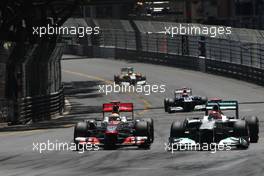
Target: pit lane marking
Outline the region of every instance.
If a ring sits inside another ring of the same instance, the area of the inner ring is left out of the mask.
[[[90,75],[78,72],[62,69],[63,72],[70,74],[77,75],[82,77],[86,77],[87,78],[101,81],[105,82],[109,84],[113,84],[115,82],[108,80],[107,80],[101,77]],[[139,112],[140,113],[136,113],[140,115],[141,115],[149,111],[150,106],[151,108],[151,103],[149,102],[141,96],[135,93],[129,93],[130,95],[134,95],[138,97],[139,99],[143,101],[144,106],[144,110]]]

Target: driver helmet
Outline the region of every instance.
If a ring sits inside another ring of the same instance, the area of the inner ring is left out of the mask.
[[[112,113],[115,113],[119,114],[119,105],[115,104],[113,106]]]
[[[183,97],[187,97],[188,95],[187,91],[188,90],[184,89],[182,95]]]
[[[209,118],[212,119],[221,119],[222,117],[221,113],[220,113],[216,111],[212,111],[209,115]]]
[[[222,117],[221,113],[220,108],[218,105],[214,105],[211,112],[210,111],[209,116],[210,120],[211,118],[216,119],[221,119]]]
[[[221,112],[220,109],[219,105],[217,105],[219,104],[215,105],[212,107],[212,111]]]
[[[118,113],[114,113],[109,116],[109,121],[120,121],[121,119],[120,120],[120,115]]]

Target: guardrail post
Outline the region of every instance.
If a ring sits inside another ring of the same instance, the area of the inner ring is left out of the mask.
[[[199,42],[198,40],[198,45],[199,43],[198,49],[200,53],[199,52],[199,56],[206,57],[206,50],[205,41],[205,37],[203,36],[201,36]]]
[[[176,41],[172,39],[173,43],[174,41],[175,46],[177,46],[178,51],[178,55],[180,55],[180,45],[176,45],[176,43],[175,45]],[[182,46],[182,42],[181,40],[181,44]]]
[[[188,40],[188,36],[184,35],[182,35],[182,55],[189,55],[189,47]]]

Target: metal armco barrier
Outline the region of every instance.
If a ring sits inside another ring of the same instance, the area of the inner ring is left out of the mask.
[[[253,82],[260,85],[264,85],[264,71],[263,69],[255,68],[238,64],[227,63],[213,60],[206,60],[206,72],[211,73],[213,73],[229,77],[231,77],[248,81]]]
[[[234,28],[231,35],[225,35],[213,37],[202,35],[176,35],[172,36],[159,33],[166,26],[177,26],[177,23],[148,21],[139,21],[111,20],[111,21],[96,19],[85,20],[88,21],[93,21],[89,26],[96,24],[100,27],[100,35],[96,36],[96,42],[90,42],[95,36],[88,36],[86,41],[82,39],[76,40],[76,37],[73,37],[76,43],[74,47],[86,47],[86,56],[91,57],[99,57],[106,58],[111,57],[116,59],[133,60],[139,62],[145,62],[161,64],[211,73],[218,74],[228,77],[232,77],[262,85],[264,85],[264,31],[247,29]],[[65,52],[68,53],[72,50],[69,45]],[[207,25],[193,24],[201,27]]]
[[[199,67],[199,61],[197,58],[186,56],[179,56],[171,54],[159,53],[146,52],[144,51],[140,52],[128,50],[120,49],[116,49],[115,51],[116,59],[121,59],[134,60],[140,62],[144,62],[160,64],[167,65],[184,68],[196,70],[200,70]]]
[[[61,114],[63,112],[64,106],[64,95],[63,90],[62,88],[59,92],[53,93],[49,95],[33,97],[30,97],[24,98],[18,101],[18,106],[19,112],[18,119],[14,119],[16,120],[11,122],[14,123],[18,123],[16,122],[22,123],[26,123],[31,121],[32,120],[34,122],[44,120],[48,120],[53,116],[57,114]]]

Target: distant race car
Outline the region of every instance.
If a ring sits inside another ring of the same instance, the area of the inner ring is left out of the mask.
[[[238,101],[208,101],[206,107],[206,112],[204,118],[188,118],[183,121],[176,121],[172,123],[171,128],[169,140],[169,144],[177,144],[178,146],[186,144],[190,145],[194,147],[200,144],[204,144],[205,143],[209,144],[224,145],[229,146],[231,149],[235,147],[238,148],[248,148],[250,143],[257,143],[259,136],[258,137],[259,129],[259,122],[258,118],[254,116],[246,117],[239,119],[238,105]],[[235,116],[226,116],[221,112],[225,110],[235,110]]]
[[[140,73],[136,73],[134,72],[134,68],[130,67],[124,67],[126,68],[121,68],[121,73],[119,75],[115,75],[114,78],[114,80],[115,84],[126,85],[145,85],[146,83],[146,76],[145,76]]]
[[[205,110],[205,105],[207,101],[207,97],[195,96],[192,95],[192,89],[188,88],[183,88],[181,89],[176,89],[174,93],[174,98],[165,98],[164,101],[164,106],[165,112],[170,112],[168,113],[177,112],[188,112],[197,110]]]
[[[118,147],[125,146],[137,146],[140,148],[145,149],[149,149],[154,140],[154,126],[152,118],[148,118],[137,120],[134,119],[133,107],[133,103],[128,103],[112,102],[103,104],[103,118],[99,119],[89,120],[77,123],[74,130],[74,140],[76,144],[95,144],[106,149],[114,149]],[[121,112],[131,112],[133,116],[129,117],[120,115]],[[106,112],[111,114],[109,116],[105,116]]]

